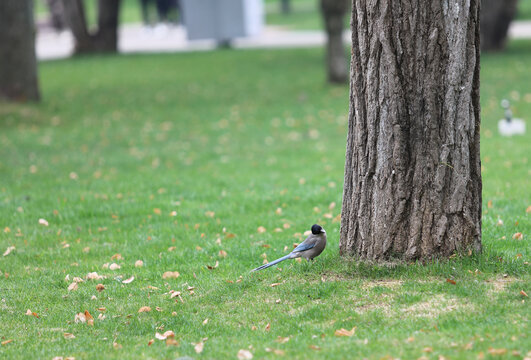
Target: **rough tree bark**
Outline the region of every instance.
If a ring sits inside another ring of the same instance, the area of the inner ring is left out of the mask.
[[[348,0],[320,0],[322,14],[327,35],[327,66],[328,80],[333,83],[344,83],[348,81],[348,74],[347,61],[343,43],[343,21],[348,8]]]
[[[75,54],[100,53],[108,53],[117,52],[118,36],[117,37],[120,0],[98,0],[98,14],[97,29],[93,32],[88,30],[84,7],[83,0],[63,0],[65,15],[66,20],[72,32],[75,39]]]
[[[35,30],[33,18],[33,4],[32,0],[0,0],[0,98],[15,101],[35,101],[39,100],[39,96],[37,66],[35,50]]]
[[[505,47],[509,26],[516,14],[518,0],[481,0],[481,49],[485,51],[500,51]]]
[[[394,258],[411,260],[447,257],[456,252],[481,251],[481,173],[479,139],[480,114],[479,93],[479,0],[457,0],[449,2],[436,0],[386,1],[353,0],[352,15],[352,46],[350,107],[339,253],[370,260],[383,261]]]

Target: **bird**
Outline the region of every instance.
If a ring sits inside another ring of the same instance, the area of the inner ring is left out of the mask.
[[[251,270],[251,272],[258,271],[270,267],[279,263],[285,260],[303,257],[308,261],[312,260],[316,257],[320,255],[325,248],[327,240],[326,236],[326,232],[319,224],[314,224],[311,228],[311,234],[290,253],[287,255],[271,262],[263,265]]]

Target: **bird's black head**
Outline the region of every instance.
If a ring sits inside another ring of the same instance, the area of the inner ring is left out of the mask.
[[[325,231],[320,225],[314,224],[311,228],[312,234],[317,235],[321,233],[324,233]]]

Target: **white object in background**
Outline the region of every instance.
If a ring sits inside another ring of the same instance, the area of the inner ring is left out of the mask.
[[[521,119],[512,118],[512,112],[510,109],[510,104],[508,100],[504,99],[500,102],[505,111],[505,118],[500,120],[498,123],[498,130],[502,136],[507,136],[525,134],[525,122]]]
[[[525,122],[521,119],[516,119],[516,118],[509,121],[506,119],[501,119],[498,123],[498,130],[502,136],[522,135],[525,134]]]
[[[183,16],[183,21],[187,31],[188,40],[209,39],[213,39],[219,42],[226,42],[236,38],[260,35],[262,30],[264,19],[263,4],[262,0],[185,0],[182,2]]]

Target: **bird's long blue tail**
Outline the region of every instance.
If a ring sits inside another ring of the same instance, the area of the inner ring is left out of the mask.
[[[272,266],[277,264],[277,263],[281,262],[290,258],[291,252],[290,254],[275,260],[271,262],[258,267],[250,271],[252,272],[261,270]]]

